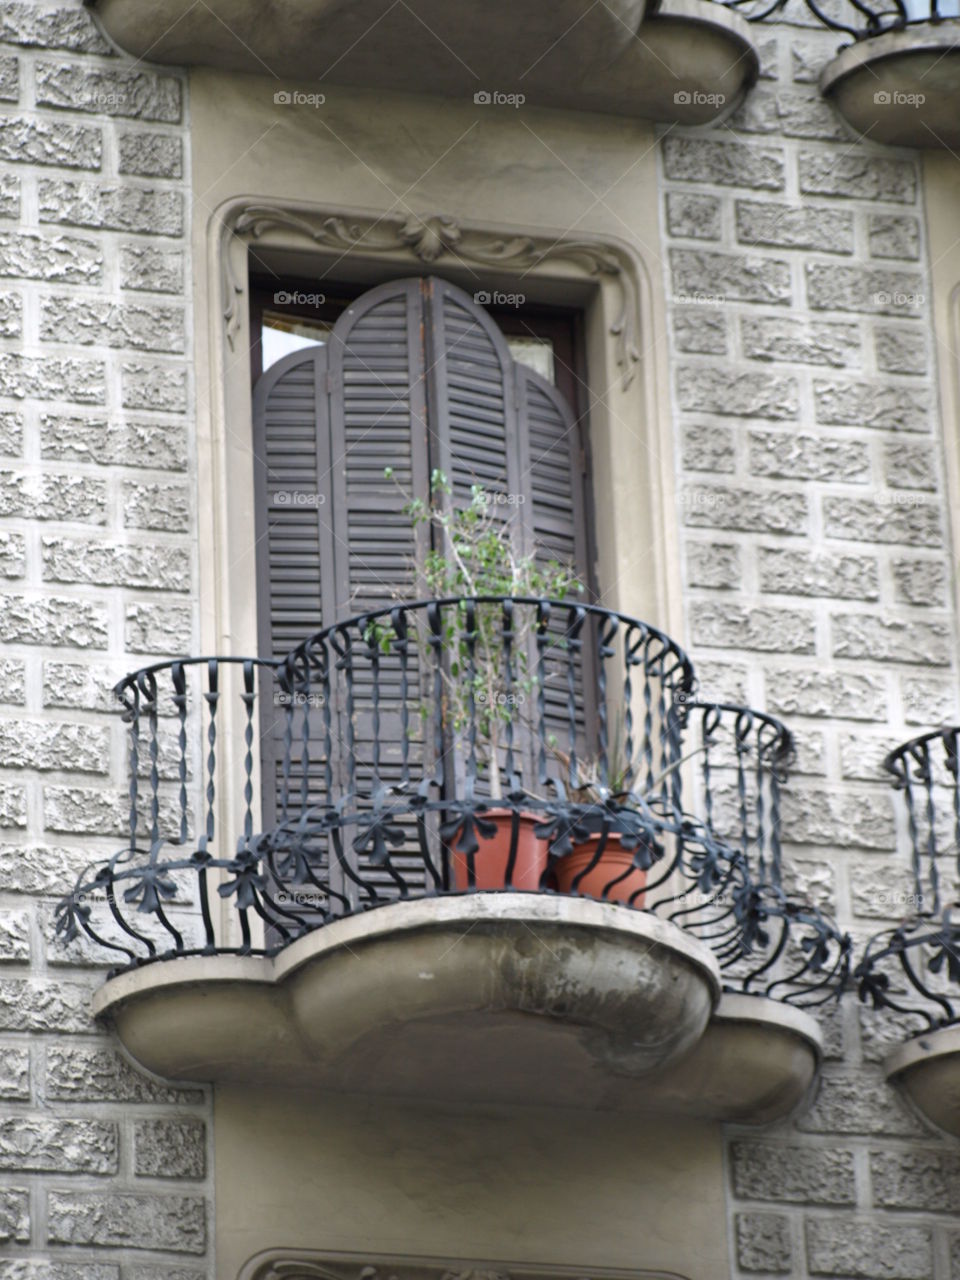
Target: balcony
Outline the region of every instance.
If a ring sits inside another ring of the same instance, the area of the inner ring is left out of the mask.
[[[790,733],[770,715],[697,698],[695,672],[683,650],[656,628],[596,605],[515,597],[454,598],[401,605],[349,618],[307,639],[284,659],[191,658],[159,664],[129,675],[117,688],[129,730],[127,847],[85,874],[58,907],[63,944],[97,949],[118,963],[96,996],[96,1011],[144,1066],[177,1079],[313,1088],[455,1103],[501,1103],[663,1113],[760,1123],[788,1113],[806,1093],[820,1063],[819,1029],[807,1010],[839,995],[847,976],[849,940],[808,901],[783,889],[779,800],[794,748]]]
[[[868,942],[854,975],[862,1001],[871,1004],[877,1017],[901,1031],[905,1040],[889,1054],[885,1066],[888,1078],[898,1083],[933,1124],[960,1136],[960,923],[957,919],[957,897],[960,886],[960,726],[949,726],[907,741],[890,753],[884,764],[901,799],[904,846],[910,860],[910,879],[900,888],[883,891],[892,908],[890,916],[902,915],[899,923],[874,935]]]
[[[819,89],[849,127],[852,138],[869,137],[870,141],[902,146],[951,149],[960,145],[960,4],[955,0],[842,0],[825,6],[815,0],[804,0],[813,21],[849,39],[822,69]],[[722,0],[753,23],[784,14],[787,0]]]
[[[434,0],[391,6],[376,0],[284,0],[281,14],[249,0],[222,0],[197,5],[193,0],[160,0],[146,8],[136,0],[86,0],[108,37],[135,58],[178,66],[206,66],[257,75],[282,74],[263,101],[271,105],[275,89],[327,87],[330,83],[366,89],[438,94],[484,105],[502,103],[594,111],[687,124],[707,123],[731,113],[758,76],[758,57],[747,24],[734,9],[710,0],[659,0],[646,16],[647,0],[621,0],[597,5],[585,0],[529,0],[520,8],[506,0],[489,0],[483,5]]]

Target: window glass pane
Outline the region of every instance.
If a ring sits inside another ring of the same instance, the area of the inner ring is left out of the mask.
[[[506,340],[512,357],[518,362],[532,369],[552,384],[556,384],[553,342],[549,339],[526,336],[507,336]]]
[[[265,370],[282,358],[296,351],[325,342],[328,334],[333,327],[333,321],[314,320],[297,317],[283,316],[275,312],[265,311],[262,318],[261,334],[262,352],[262,369]]]

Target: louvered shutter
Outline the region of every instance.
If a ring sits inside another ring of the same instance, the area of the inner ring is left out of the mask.
[[[472,485],[480,484],[492,495],[510,494],[520,482],[515,435],[507,428],[515,419],[513,364],[505,339],[489,316],[462,291],[446,282],[431,278],[424,283],[427,302],[427,363],[430,388],[429,438],[432,464],[448,475],[456,501],[469,503]]]
[[[286,357],[271,367],[258,382],[254,397],[255,515],[258,553],[259,639],[261,655],[282,655],[335,617],[334,585],[336,578],[330,522],[332,503],[329,404],[326,391],[327,351],[319,345]],[[277,819],[283,783],[281,765],[287,717],[284,706],[274,703],[272,688],[268,697],[260,699],[264,820],[267,826]],[[311,763],[310,798],[313,803],[321,801],[322,760]],[[301,778],[296,764],[291,779],[294,794],[299,795]]]
[[[557,390],[536,372],[518,363],[514,367],[517,414],[515,436],[523,479],[521,517],[526,552],[535,554],[541,564],[553,561],[571,565],[584,585],[589,582],[583,465],[584,452],[579,425],[571,407]],[[594,656],[590,649],[590,628],[582,636],[586,648],[571,655],[576,696],[577,753],[584,753],[592,729],[591,698],[585,698],[584,672],[592,672]],[[547,730],[564,750],[569,749],[568,687],[559,679],[545,689]],[[566,619],[562,616],[550,623],[558,646],[563,644],[561,629]]]

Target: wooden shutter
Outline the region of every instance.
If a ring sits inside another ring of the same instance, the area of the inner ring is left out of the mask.
[[[509,430],[516,417],[512,371],[513,363],[505,339],[489,316],[463,291],[443,281],[432,279],[425,282],[427,305],[427,363],[430,386],[429,439],[432,463],[449,477],[456,501],[469,502],[472,485],[481,484],[490,494],[507,495],[520,481],[515,432]]]
[[[584,451],[579,425],[571,408],[561,394],[537,372],[516,362],[514,368],[517,417],[515,434],[525,501],[520,507],[526,554],[533,553],[542,564],[554,561],[572,565],[583,585],[588,583],[588,570],[583,463]],[[590,751],[588,734],[593,729],[592,700],[584,684],[584,672],[592,671],[594,656],[590,648],[591,633],[588,627],[582,637],[587,648],[576,655],[574,662],[577,697],[576,717],[578,752]],[[554,681],[545,687],[546,727],[564,750],[569,746],[568,691],[561,677],[562,658],[554,669]],[[561,631],[565,621],[562,615],[550,623],[557,647],[563,644]]]
[[[319,345],[285,357],[270,368],[257,383],[254,398],[255,523],[258,550],[257,571],[259,639],[261,655],[282,655],[335,617],[333,544],[329,522],[332,505],[329,403],[326,391],[327,350]],[[287,722],[286,708],[276,703],[272,686],[260,700],[264,822],[268,825],[277,820],[282,786],[283,738]],[[310,800],[321,801],[322,761],[311,762]],[[301,776],[296,765],[290,782],[298,795]]]

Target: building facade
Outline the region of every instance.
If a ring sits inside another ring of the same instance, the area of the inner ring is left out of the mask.
[[[111,690],[126,672],[186,654],[270,657],[357,602],[374,608],[391,553],[354,550],[397,522],[398,507],[350,505],[359,480],[339,465],[365,437],[327,454],[330,483],[270,478],[298,356],[395,281],[434,280],[396,293],[428,329],[443,306],[486,308],[511,345],[497,349],[506,380],[546,346],[572,410],[516,407],[518,431],[582,431],[561,485],[573,486],[582,449],[583,511],[518,487],[532,539],[572,539],[593,601],[673,635],[696,666],[695,701],[761,708],[793,730],[796,756],[778,802],[784,892],[836,923],[855,968],[870,937],[925,908],[910,862],[910,817],[882,765],[894,746],[957,719],[958,316],[960,181],[955,141],[883,64],[873,125],[852,127],[820,86],[845,37],[795,2],[753,25],[713,1],[658,19],[638,6],[563,5],[521,21],[504,8],[457,44],[432,9],[320,14],[333,33],[324,46],[299,5],[265,15],[243,5],[161,6],[143,15],[125,0],[5,0],[0,6],[0,636],[0,1096],[0,1280],[185,1280],[485,1271],[495,1274],[948,1280],[960,1276],[960,1153],[888,1064],[917,1031],[949,1034],[950,1010],[917,1020],[915,993],[878,1010],[848,981],[842,999],[797,1002],[820,1025],[784,1050],[782,1073],[739,1106],[706,1102],[720,1056],[676,1088],[608,1057],[602,1094],[581,1105],[573,1055],[570,1091],[538,1093],[567,1042],[510,1041],[518,1078],[443,1090],[464,1065],[440,1040],[379,1041],[414,979],[443,958],[400,950],[365,968],[372,910],[297,934],[298,957],[329,929],[354,928],[319,988],[284,989],[273,969],[189,970],[182,1004],[150,984],[209,954],[144,964],[105,983],[113,957],[86,934],[54,940],[57,901],[125,844],[139,804],[140,840],[183,787],[193,849],[217,752],[217,813],[231,850],[244,847],[243,817],[290,798],[261,785],[260,770],[300,787],[290,744],[226,693],[215,745],[169,705],[144,721],[132,799],[127,734]],[[348,563],[316,617],[303,607],[283,521],[338,505],[324,564]],[[677,971],[657,974],[643,1019],[666,1042],[680,1022],[667,997],[694,964],[671,935],[652,933],[629,956],[677,949]],[[950,14],[937,27],[929,98],[948,122],[960,103]],[[954,889],[948,739],[938,818],[916,806],[944,850],[937,912]],[[208,907],[219,950],[242,953],[248,941],[217,870]],[[461,1029],[489,1078],[497,1072],[496,1032],[473,1010]],[[178,901],[158,890],[180,932],[204,926],[206,900],[191,880]],[[355,1018],[370,1052],[310,1072]],[[480,412],[437,446],[453,474],[486,420]],[[761,1039],[727,1049],[744,1077],[777,1054]],[[425,414],[455,398],[431,381],[443,344],[424,356]],[[333,404],[358,370],[329,365],[315,383]],[[721,970],[676,1005],[719,1009]],[[598,989],[569,980],[581,1025],[592,1026]],[[717,806],[737,816],[731,759],[721,760]],[[273,1017],[289,1005],[323,1029],[316,1042]],[[525,931],[586,930],[593,917],[536,918]],[[111,884],[85,904],[116,933]],[[369,451],[367,475],[398,464],[388,441]],[[649,59],[621,75],[608,43]],[[639,1010],[619,992],[613,1038]],[[950,961],[926,984],[949,1003]],[[505,962],[478,945],[463,970]],[[128,711],[152,696],[143,683],[128,688]],[[950,1046],[934,1089],[950,1095]],[[735,998],[785,1006],[768,990]],[[423,911],[456,900],[412,895]]]

